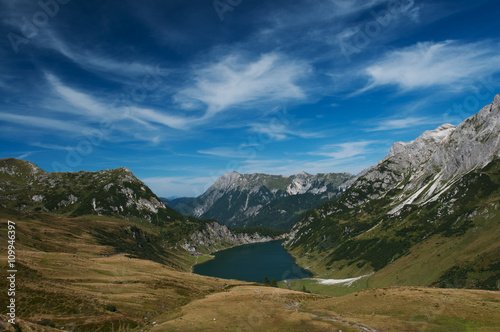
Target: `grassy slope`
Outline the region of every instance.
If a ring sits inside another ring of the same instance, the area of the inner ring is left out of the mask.
[[[18,283],[17,287],[18,315],[21,319],[21,327],[34,326],[40,328],[39,322],[46,326],[64,327],[68,330],[88,331],[97,329],[110,330],[119,326],[124,329],[150,325],[154,320],[159,322],[176,317],[179,313],[179,307],[193,300],[222,289],[237,282],[198,276],[181,270],[189,270],[191,266],[190,257],[184,250],[169,249],[151,253],[152,257],[165,264],[137,258],[144,253],[138,250],[135,256],[122,254],[109,257],[102,256],[119,252],[124,248],[131,252],[132,247],[142,245],[145,249],[156,250],[145,242],[130,243],[128,247],[116,246],[123,224],[122,220],[95,220],[84,218],[73,218],[45,215],[15,217],[6,213],[1,213],[0,222],[2,243],[5,243],[7,218],[16,222]],[[112,245],[105,245],[101,233],[117,234],[117,242]],[[6,294],[2,292],[0,298],[2,306],[7,302]],[[116,313],[105,309],[107,305],[117,307]],[[2,266],[2,270],[6,271],[6,266]]]
[[[18,321],[22,330],[43,331],[67,330],[80,331],[105,331],[174,330],[189,331],[204,330],[215,331],[240,329],[244,330],[275,331],[304,329],[314,331],[330,330],[355,331],[360,329],[348,324],[355,323],[381,330],[396,326],[408,331],[418,331],[423,327],[442,328],[472,326],[493,332],[492,321],[500,319],[500,294],[496,292],[457,290],[423,289],[412,290],[396,288],[385,290],[367,291],[345,297],[335,298],[249,284],[244,282],[206,277],[179,270],[189,270],[193,257],[174,249],[168,249],[162,254],[165,264],[126,255],[104,256],[118,251],[114,245],[104,245],[99,232],[119,232],[124,221],[111,219],[101,220],[44,215],[16,215],[2,212],[0,219],[0,236],[4,244],[7,218],[17,222],[17,279]],[[410,306],[396,305],[401,297],[413,299]],[[467,320],[459,320],[459,312],[450,309],[458,303]],[[0,305],[5,306],[7,299],[3,291],[0,295]],[[434,315],[436,302],[443,309]],[[1,256],[5,263],[5,251]],[[0,320],[5,321],[3,313]]]
[[[500,162],[497,161],[480,171],[470,173],[454,186],[436,202],[423,207],[413,206],[406,207],[399,217],[390,217],[386,214],[389,209],[387,197],[369,203],[361,209],[342,210],[325,218],[320,215],[326,211],[336,208],[336,203],[330,203],[317,210],[309,211],[303,219],[311,217],[316,220],[311,226],[313,230],[292,247],[292,251],[298,258],[299,264],[310,269],[323,278],[348,278],[376,272],[367,279],[363,279],[355,283],[352,291],[357,288],[399,285],[430,285],[477,288],[498,290],[500,277],[499,259],[500,255]],[[326,288],[328,294],[343,294],[349,291],[343,286],[332,286],[324,287],[317,285],[315,290],[321,292]]]
[[[242,286],[233,288],[228,292],[212,294],[203,299],[193,301],[181,309],[182,318],[166,322],[151,331],[198,331],[202,330],[219,331],[336,331],[361,331],[360,327],[381,331],[495,331],[500,314],[499,309],[500,294],[498,292],[462,290],[448,290],[428,288],[393,288],[368,290],[338,298],[314,295],[280,289],[267,288],[252,286]]]

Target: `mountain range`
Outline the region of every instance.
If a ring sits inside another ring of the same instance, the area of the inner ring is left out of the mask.
[[[114,246],[116,252],[125,252],[164,263],[172,263],[168,254],[169,250],[183,249],[193,251],[210,252],[231,246],[272,240],[280,235],[261,235],[252,229],[249,234],[244,230],[235,233],[214,220],[202,220],[182,214],[167,206],[141,181],[128,169],[123,167],[95,172],[60,172],[48,173],[31,162],[10,158],[0,159],[0,213],[10,215],[21,214],[36,217],[45,214],[74,218],[79,217],[102,220],[111,220],[117,224],[116,232],[101,232],[98,242]]]
[[[411,142],[397,142],[380,162],[355,176],[346,173],[310,175],[304,172],[290,176],[230,173],[222,176],[201,197],[167,200],[168,206],[126,168],[95,172],[47,173],[32,163],[11,158],[0,160],[1,208],[30,215],[44,213],[73,217],[117,218],[127,225],[122,229],[139,226],[149,245],[208,252],[233,245],[273,240],[276,236],[231,231],[228,227],[265,226],[280,229],[292,228],[285,244],[302,265],[321,275],[336,278],[356,277],[370,274],[369,282],[378,285],[409,284],[416,285],[444,285],[452,279],[462,287],[497,289],[500,276],[499,206],[500,202],[500,95],[496,95],[492,103],[456,127],[446,123],[433,130],[427,131]],[[113,235],[102,236],[103,243],[111,243],[118,249],[151,258],[141,243],[112,241]],[[156,261],[165,261],[157,254]],[[150,252],[160,252],[159,247]]]
[[[241,227],[262,226],[280,229],[290,229],[299,218],[302,213],[311,208],[317,207],[321,203],[335,199],[345,191],[354,176],[347,173],[335,173],[311,175],[305,172],[289,176],[258,174],[240,174],[236,171],[222,176],[201,196],[194,198],[180,198],[172,200],[163,199],[166,204],[182,213],[201,218],[213,218],[230,227]]]

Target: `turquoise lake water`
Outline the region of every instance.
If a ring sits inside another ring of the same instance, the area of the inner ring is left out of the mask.
[[[271,242],[245,245],[236,247],[215,253],[215,259],[206,262],[198,265],[194,266],[194,273],[203,275],[229,279],[241,279],[239,280],[262,282],[266,275],[271,281],[274,278],[278,281],[289,279],[307,278],[313,276],[310,272],[302,268],[296,264],[294,258],[282,247],[282,241],[273,241]]]

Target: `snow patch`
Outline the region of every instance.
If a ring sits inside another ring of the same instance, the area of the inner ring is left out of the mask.
[[[353,278],[341,279],[324,279],[314,278],[311,280],[316,280],[320,284],[325,285],[346,284],[346,286],[350,286],[356,281],[368,276],[372,275],[373,273],[365,275]]]

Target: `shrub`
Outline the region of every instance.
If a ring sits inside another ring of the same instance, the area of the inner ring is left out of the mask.
[[[117,310],[116,306],[114,305],[106,305],[106,307],[105,307],[107,311],[114,312],[118,311]]]

